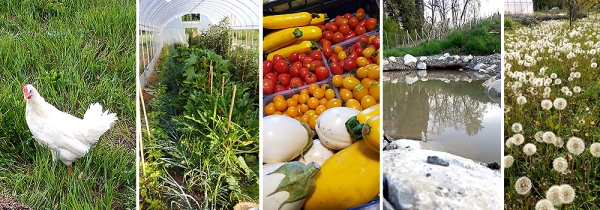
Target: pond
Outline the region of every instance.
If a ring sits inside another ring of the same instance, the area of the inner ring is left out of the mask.
[[[500,162],[501,154],[501,117],[503,113],[499,103],[492,101],[483,91],[482,80],[471,80],[467,74],[456,71],[436,71],[436,75],[429,73],[427,81],[418,80],[412,81],[402,79],[404,75],[386,72],[383,85],[384,98],[383,102],[384,114],[384,130],[386,134],[395,139],[411,139],[421,141],[427,141],[431,150],[443,151],[482,162]]]

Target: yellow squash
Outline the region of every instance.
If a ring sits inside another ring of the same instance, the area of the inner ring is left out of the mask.
[[[325,24],[325,22],[328,18],[326,14],[322,13],[318,13],[317,16],[317,18],[313,18],[310,23],[310,25],[321,25]]]
[[[356,115],[356,117],[359,123],[365,123],[368,119],[372,117],[380,114],[380,104],[376,104],[376,105],[370,107],[360,112]]]
[[[357,141],[363,139],[363,137],[362,133],[364,123],[366,123],[368,119],[374,116],[378,116],[380,113],[380,104],[377,104],[363,110],[357,114],[357,115],[350,118],[346,121],[345,125],[348,132],[353,139]]]
[[[368,144],[370,148],[379,153],[380,150],[381,134],[380,117],[381,116],[377,115],[368,119],[364,125],[363,126],[362,131],[363,141],[364,141]]]
[[[284,56],[282,57],[287,58],[293,53],[309,53],[313,50],[319,49],[318,48],[318,46],[316,42],[310,41],[300,41],[302,42],[297,42],[268,54],[267,58],[268,60],[272,60],[274,55],[278,54]]]
[[[298,41],[319,41],[322,36],[322,31],[319,27],[315,26],[307,26],[303,27],[291,28],[284,29],[271,33],[264,37],[263,42],[263,53],[270,53],[274,51]]]
[[[287,14],[281,15],[277,15],[267,16],[263,17],[263,28],[272,29],[279,29],[288,28],[292,27],[305,26],[310,24],[313,18],[318,18],[318,15],[315,13],[312,14],[307,12],[300,12],[298,13]]]
[[[331,157],[322,165],[320,170],[315,177],[315,189],[306,199],[304,206],[304,210],[323,209],[346,209],[364,204],[371,200],[378,195],[380,187],[379,176],[380,172],[379,153],[375,152],[368,146],[366,141],[358,141],[347,148],[342,150]]]

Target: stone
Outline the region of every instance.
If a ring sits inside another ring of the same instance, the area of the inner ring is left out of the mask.
[[[416,64],[417,60],[415,57],[409,54],[406,54],[403,59],[404,59],[404,64],[407,66],[412,66]]]
[[[501,80],[497,80],[493,82],[488,86],[485,88],[487,95],[492,99],[500,99],[501,97],[501,89],[502,91],[501,84]]]
[[[412,84],[417,81],[418,81],[418,79],[417,75],[413,73],[410,73],[405,75],[405,82],[408,84]]]
[[[383,59],[382,62],[383,65],[388,65],[390,63],[387,59]]]
[[[427,70],[417,70],[416,72],[419,77],[423,77],[427,76]]]
[[[477,63],[479,64],[475,65],[474,70],[478,70],[487,68],[487,65],[483,63]]]
[[[398,62],[397,61],[395,57],[393,56],[391,56],[388,58],[389,62],[394,63]]]
[[[421,56],[419,60],[422,61],[426,61],[427,59],[427,57],[425,56]]]
[[[386,190],[382,194],[387,195],[386,200],[396,209],[503,209],[503,184],[502,175],[499,170],[493,170],[472,160],[443,152],[410,148],[398,147],[398,149],[381,152],[381,158],[383,177],[386,181]],[[436,156],[448,162],[448,166],[435,165],[427,163],[427,156]]]
[[[443,54],[444,57],[449,57],[451,55],[448,53]]]
[[[436,156],[428,156],[426,162],[432,164],[444,166],[449,166],[449,163],[440,158]],[[429,173],[428,173],[429,175],[431,174]]]
[[[427,68],[427,67],[426,63],[422,62],[419,62],[417,65],[417,69],[422,70],[428,69]]]
[[[472,58],[472,57],[470,54],[469,56],[465,56],[463,59],[464,64],[465,63],[469,62]]]

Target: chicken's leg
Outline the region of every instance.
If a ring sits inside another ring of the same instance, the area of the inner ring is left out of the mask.
[[[68,170],[68,174],[71,175],[72,175],[72,169],[73,171],[72,166],[73,165],[69,165],[67,168]]]

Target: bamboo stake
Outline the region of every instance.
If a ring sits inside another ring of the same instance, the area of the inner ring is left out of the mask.
[[[228,132],[230,128],[231,122],[232,113],[235,100],[235,96],[237,87],[238,86],[234,85],[234,90],[232,95],[232,99],[229,113],[229,117],[228,121],[227,132]]]
[[[242,82],[244,82],[244,78],[246,67],[247,69],[246,63],[248,55],[248,51],[249,47],[247,46],[245,47],[246,49],[245,55],[247,56],[244,56],[244,63],[243,67],[244,66],[242,74]]]
[[[209,70],[210,68],[209,72],[210,84],[210,93],[212,96],[213,90],[213,81],[212,83],[213,79],[212,80],[213,76],[213,68],[212,64],[213,62],[211,59]]]
[[[223,75],[222,83],[222,87],[221,96],[224,95],[224,77]]]
[[[145,106],[144,98],[142,92],[142,88],[140,83],[139,80],[135,83],[137,83],[141,106],[144,114],[145,123],[147,132],[148,139],[150,139],[151,138],[148,120],[147,116],[147,112]],[[146,172],[145,171],[145,164],[143,141],[143,137],[142,139],[140,135],[139,141],[139,145],[138,146],[140,149],[140,158],[142,165],[142,173]]]

